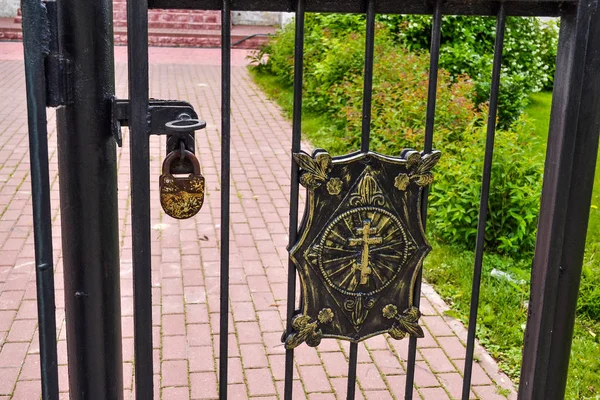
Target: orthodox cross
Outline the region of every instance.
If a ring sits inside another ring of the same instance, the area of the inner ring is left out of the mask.
[[[372,220],[366,218],[363,222],[363,227],[356,230],[357,234],[363,237],[353,238],[348,241],[349,245],[354,247],[363,245],[363,249],[361,255],[361,261],[360,266],[354,265],[354,269],[360,271],[361,275],[360,285],[368,284],[369,276],[372,271],[369,265],[369,246],[372,245],[381,244],[384,238],[380,237],[370,237],[377,233],[377,228],[371,227]]]

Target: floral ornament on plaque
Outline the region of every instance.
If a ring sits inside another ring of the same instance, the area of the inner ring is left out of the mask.
[[[403,191],[407,189],[408,185],[412,182],[416,183],[418,186],[423,187],[430,185],[434,180],[433,175],[430,170],[439,160],[441,156],[441,152],[434,152],[423,156],[419,152],[412,150],[405,150],[404,152],[406,155],[408,172],[404,173],[401,173],[395,177],[394,186],[399,190]]]
[[[296,243],[289,250],[291,259],[299,274],[302,294],[300,307],[291,323],[291,329],[281,337],[287,348],[293,348],[305,342],[310,346],[317,346],[323,338],[339,338],[357,342],[381,333],[389,333],[393,338],[400,339],[406,336],[422,337],[423,332],[418,323],[420,313],[412,302],[417,276],[424,258],[431,248],[425,237],[421,216],[421,197],[423,188],[434,180],[430,171],[440,158],[440,152],[436,151],[424,154],[411,150],[404,151],[400,157],[392,157],[370,152],[332,158],[325,150],[317,149],[311,155],[301,152],[293,155],[300,169],[300,182],[308,192],[305,214]]]
[[[384,317],[391,320],[394,320],[393,324],[389,331],[390,335],[397,340],[402,339],[408,335],[420,338],[424,338],[424,333],[422,329],[418,324],[418,320],[421,315],[420,311],[415,307],[411,307],[400,314],[398,312],[398,308],[392,304],[387,304],[382,311]]]
[[[320,325],[329,323],[333,320],[334,314],[330,308],[324,308],[319,313],[316,320],[312,320],[310,316],[301,314],[295,316],[292,321],[292,328],[294,332],[285,340],[286,348],[288,349],[292,349],[305,342],[310,346],[314,347],[321,343],[322,336],[322,332],[319,327]]]

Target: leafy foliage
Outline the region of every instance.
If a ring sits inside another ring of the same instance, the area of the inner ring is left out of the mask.
[[[552,87],[555,68],[558,35],[557,22],[542,22],[539,18],[508,17],[506,27],[504,45],[500,97],[499,119],[502,127],[507,128],[520,115],[527,103],[529,94]],[[468,75],[476,82],[475,101],[479,105],[489,98],[496,26],[496,19],[488,17],[443,16],[440,54],[440,66],[447,70],[454,76]],[[393,32],[397,33],[400,41],[412,50],[426,50],[430,49],[431,17],[425,16],[398,16],[383,17]]]
[[[543,22],[537,18],[508,17],[504,45],[500,96],[499,121],[501,127],[508,128],[519,116],[527,104],[529,94],[552,87],[555,67],[558,34],[557,21]],[[495,18],[485,17],[443,16],[440,66],[450,73],[452,79],[471,79],[475,85],[475,90],[471,94],[476,105],[486,103],[489,98],[496,25]],[[346,70],[362,70],[364,43],[349,43],[343,40],[348,36],[364,35],[364,15],[340,14],[312,14],[307,17],[306,28],[306,73],[314,76],[316,85],[327,85],[340,79]],[[431,16],[378,15],[379,30],[390,39],[403,45],[409,51],[428,51],[430,47]],[[282,78],[283,83],[291,85],[293,77],[293,26],[288,25],[264,51],[275,58],[269,61],[271,71]],[[313,59],[321,61],[316,65],[309,62]],[[309,84],[307,90],[316,89]]]
[[[532,253],[535,246],[535,237],[541,189],[541,164],[528,157],[528,146],[532,145],[531,132],[534,128],[523,118],[513,125],[513,131],[497,131],[494,150],[485,243],[487,247],[501,253],[522,257]],[[477,231],[476,224],[478,219],[481,184],[481,173],[483,169],[484,135],[484,128],[476,127],[474,131],[462,137],[460,142],[445,143],[446,155],[440,162],[440,176],[430,195],[430,204],[429,219],[435,234],[444,241],[472,248]]]
[[[507,130],[497,132],[490,203],[490,215],[486,236],[488,249],[501,248],[502,255],[485,252],[477,332],[479,339],[499,362],[503,371],[518,381],[528,301],[531,253],[517,249],[531,249],[534,231],[539,199],[539,183],[547,134],[550,93],[535,94],[537,113],[528,106],[528,113],[536,124],[535,130],[525,118],[520,118]],[[425,261],[424,276],[453,308],[447,314],[468,321],[473,269],[473,233],[476,222],[481,180],[484,129],[486,110],[473,100],[474,82],[463,76],[455,76],[447,70],[441,72],[438,110],[436,115],[435,146],[444,152],[440,164],[433,170],[436,178],[430,196],[439,198],[429,207],[428,229],[434,250]],[[361,99],[364,36],[356,33],[365,23],[359,15],[340,18],[316,16],[309,20],[306,53],[310,58],[305,61],[305,102],[302,131],[315,146],[328,149],[332,153],[345,153],[357,146]],[[378,27],[374,100],[373,140],[379,150],[392,154],[404,146],[422,147],[427,56],[398,45],[397,35]],[[585,262],[576,321],[566,399],[592,399],[600,395],[600,358],[596,357],[600,350],[600,314],[598,253],[600,249],[600,185],[595,186]],[[293,29],[287,28],[254,60],[260,65],[251,71],[257,82],[290,116],[292,107]],[[455,214],[444,210],[450,203],[466,208],[456,214],[459,230],[455,233],[434,225]],[[393,71],[402,71],[410,89],[403,88]],[[330,78],[330,87],[320,83],[317,78]],[[273,68],[287,71],[287,75],[273,74]],[[328,96],[335,83],[338,97]],[[328,43],[321,43],[337,36],[334,31],[340,31],[340,37]],[[496,212],[499,208],[513,211],[503,215]],[[385,70],[391,71],[386,77],[376,77]],[[462,107],[451,108],[453,100],[459,102]],[[595,175],[600,178],[600,162]],[[497,237],[505,237],[503,242],[496,242]],[[449,101],[441,99],[445,95],[452,97]],[[461,200],[468,196],[467,207]]]
[[[475,83],[465,75],[455,75],[444,69],[439,71],[435,128],[435,146],[443,150],[442,164],[433,172],[437,179],[432,190],[429,221],[437,238],[473,249],[478,215],[487,110],[485,104],[478,107],[474,101]],[[307,15],[304,72],[304,108],[310,113],[328,116],[329,123],[321,128],[316,137],[328,139],[315,143],[333,153],[346,153],[359,148],[362,121],[364,49],[365,35],[357,26],[363,25],[358,16],[337,17],[311,14]],[[396,40],[396,36],[385,25],[379,25],[376,40],[372,102],[371,149],[387,154],[399,154],[403,148],[423,148],[429,73],[429,55],[423,51],[411,51]],[[530,253],[534,246],[540,188],[540,164],[523,156],[523,148],[529,145],[529,134],[533,128],[524,120],[519,120],[511,131],[499,131],[492,177],[486,245],[489,249],[504,254]],[[277,77],[280,84],[289,88],[293,83],[293,54],[294,28],[289,24],[256,56],[256,60],[269,59],[255,67],[259,71]]]

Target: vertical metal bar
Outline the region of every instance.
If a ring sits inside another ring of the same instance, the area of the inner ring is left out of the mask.
[[[222,115],[221,136],[221,236],[220,295],[220,338],[219,357],[220,361],[219,368],[219,393],[220,399],[227,399],[228,350],[228,342],[229,286],[229,248],[230,232],[229,228],[230,216],[230,126],[231,100],[231,0],[223,0],[222,7],[222,70],[221,111]]]
[[[374,53],[375,27],[375,19],[376,15],[375,4],[375,0],[367,0],[367,14],[366,37],[365,57],[364,76],[363,101],[362,123],[361,146],[361,151],[366,154],[369,150],[370,144],[371,115],[372,113],[372,89],[373,75]]]
[[[600,99],[597,94],[600,90],[600,14],[595,1],[582,1],[576,8],[572,7],[564,13],[562,20],[549,135],[536,248],[532,271],[531,292],[519,391],[519,400],[555,400],[564,399],[579,284],[583,259],[598,146],[598,134],[600,130]]]
[[[442,16],[440,2],[436,1],[433,17],[431,40],[429,80],[428,85],[428,97],[426,117],[426,125],[424,141],[424,152],[432,152],[434,129],[436,104],[437,100],[437,91],[441,37]],[[405,391],[405,399],[411,400],[413,396],[414,379],[416,359],[417,341],[416,337],[410,337],[409,342]],[[421,212],[423,227],[426,228],[428,197],[429,188],[426,187],[423,192]],[[419,308],[420,301],[421,289],[422,271],[419,271],[414,292],[413,305]]]
[[[375,8],[375,0],[367,0],[366,21],[365,63],[364,70],[363,104],[362,121],[361,146],[361,151],[365,153],[369,152],[372,108],[372,96],[373,76],[374,54],[375,28],[376,9]],[[347,400],[354,400],[355,396],[358,347],[357,343],[350,343],[350,349],[348,370],[347,391]]]
[[[295,26],[294,73],[294,95],[291,155],[290,212],[289,217],[289,247],[293,246],[297,240],[298,230],[299,168],[292,154],[301,151],[302,105],[303,71],[305,4],[305,0],[298,0],[296,9]],[[289,258],[288,266],[287,309],[287,316],[286,333],[290,334],[292,330],[291,322],[295,312],[296,272],[294,264]],[[284,400],[292,400],[293,394],[293,373],[294,349],[287,349],[285,357],[285,371]]]
[[[347,391],[347,400],[355,400],[356,380],[357,361],[358,353],[358,343],[350,343],[349,366],[348,372]]]
[[[547,380],[545,399],[551,398],[553,393],[558,400],[564,398],[565,394],[578,295],[584,255],[594,179],[598,152],[600,125],[600,37],[600,13],[597,8],[593,13],[588,41],[584,75],[585,89],[582,94],[573,161],[572,181],[567,212],[569,216],[566,222],[561,265],[562,269],[559,278],[558,292],[556,298],[561,300],[556,305],[554,324],[550,331],[554,334],[549,352],[548,375],[551,379]]]
[[[441,36],[442,16],[440,2],[438,0],[434,10],[431,39],[430,60],[430,66],[428,88],[428,98],[426,116],[426,126],[424,140],[424,152],[431,152],[433,148],[433,143],[435,116],[437,97],[437,91]],[[423,223],[425,223],[426,218],[423,219]],[[426,206],[425,211],[424,217],[426,216]],[[424,200],[427,201],[426,195]]]
[[[45,8],[39,0],[22,1],[23,30],[29,135],[30,163],[32,191],[37,297],[42,395],[43,400],[59,400],[57,357],[56,327],[53,259],[50,194],[46,113],[46,102],[44,61],[45,53],[49,50],[43,48],[41,39],[44,35]]]
[[[464,372],[462,398],[466,400],[470,399],[470,392],[477,319],[485,238],[485,229],[487,217],[492,165],[499,91],[505,27],[506,18],[504,4],[500,3],[497,19],[495,45],[491,86],[489,111],[487,127],[486,145],[484,159],[484,165],[477,232],[471,301]]]
[[[150,202],[149,131],[147,119],[149,95],[148,38],[148,9],[147,0],[127,0],[128,68],[130,106],[129,115],[132,231],[132,251],[134,298],[134,343],[135,365],[135,391],[137,400],[154,399],[153,374],[152,314],[151,269]]]
[[[57,1],[62,52],[70,58],[72,68],[69,79],[73,89],[73,101],[57,110],[57,133],[63,256],[65,291],[65,307],[70,398],[74,400],[123,399],[120,291],[116,156],[116,145],[111,133],[111,98],[114,94],[114,55],[111,0],[84,1],[63,0]]]

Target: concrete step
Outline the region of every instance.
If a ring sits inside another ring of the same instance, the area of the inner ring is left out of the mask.
[[[189,47],[202,47],[206,48],[215,47],[221,47],[221,32],[213,30],[188,30],[166,29],[151,29],[149,33],[148,41],[150,46]],[[233,48],[256,49],[269,40],[269,36],[274,33],[274,28],[261,26],[233,26],[231,35]],[[115,28],[115,44],[127,44],[127,32],[126,28]]]
[[[221,47],[221,34],[220,30],[210,29],[181,29],[151,28],[149,31],[149,46],[192,47]],[[275,32],[275,28],[262,26],[232,26],[232,43],[235,48],[255,49],[270,39],[268,36]],[[7,41],[18,41],[22,40],[21,24],[14,22],[14,18],[0,18],[0,40]],[[125,26],[114,27],[115,37],[115,44],[122,45],[127,43],[127,30]]]
[[[148,25],[150,30],[157,29],[185,30],[209,30],[220,31],[221,27],[221,23],[210,23],[198,22],[194,23],[182,22],[168,21],[170,22],[156,21],[149,21]],[[116,28],[127,27],[127,20],[114,20],[114,27]]]
[[[149,21],[156,21],[169,22],[174,21],[178,22],[195,23],[199,22],[206,23],[212,23],[221,24],[221,12],[206,11],[184,12],[180,10],[149,10]]]
[[[199,13],[188,13],[167,11],[166,13],[161,10],[154,10],[149,13],[149,29],[157,28],[160,29],[182,29],[219,30],[221,27],[221,19],[220,14],[216,15]],[[123,27],[127,25],[126,11],[115,10],[113,19],[115,27]],[[14,19],[14,23],[18,24],[22,24],[22,15],[17,15]]]
[[[22,31],[20,23],[16,23],[14,18],[0,18],[0,41],[18,41],[22,40]]]
[[[149,40],[149,46],[205,47],[221,47],[221,12],[210,10],[174,10],[150,10],[148,14]],[[232,44],[237,48],[257,48],[268,40],[267,35],[274,34],[275,28],[267,26],[232,26]],[[115,44],[124,44],[128,41],[126,37],[127,21],[127,7],[126,0],[113,0],[113,14],[115,38]],[[20,8],[16,17],[0,19],[0,40],[22,40],[21,25],[22,20]]]
[[[194,23],[212,23],[221,24],[221,17],[220,13],[215,13],[211,11],[197,11],[193,12],[181,10],[150,10],[148,14],[148,18],[150,22],[154,21],[159,22],[171,22]],[[119,8],[113,9],[114,19],[117,21],[126,21],[127,17],[126,9]]]

